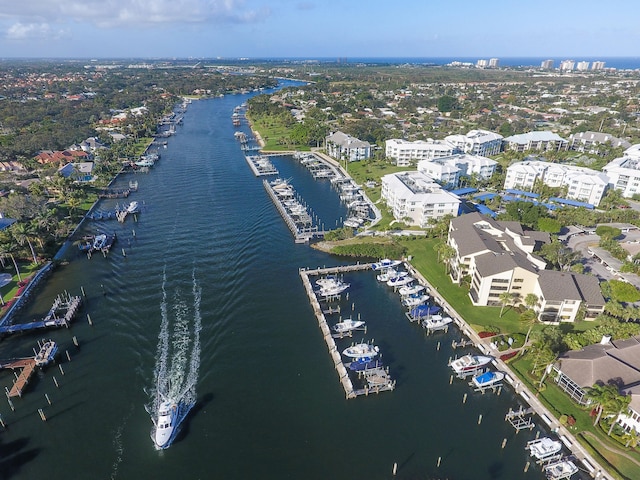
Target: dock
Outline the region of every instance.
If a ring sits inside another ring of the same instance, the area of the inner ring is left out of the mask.
[[[364,380],[366,387],[359,389],[355,389],[346,367],[342,360],[341,354],[337,347],[333,336],[317,297],[313,289],[310,277],[371,269],[371,264],[358,264],[339,267],[310,269],[300,269],[299,273],[317,319],[320,328],[339,377],[340,382],[344,389],[346,398],[351,399],[360,396],[394,390],[395,382],[389,376],[388,371],[381,368],[370,369],[359,372],[359,376]]]
[[[278,171],[272,163],[267,156],[261,155],[245,155],[245,158],[252,171],[256,177],[274,175],[278,175]]]
[[[289,189],[291,193],[286,197],[276,192],[276,188],[267,180],[263,180],[263,184],[265,189],[293,235],[296,243],[308,243],[311,239],[324,237],[324,232],[319,230],[317,226],[312,226],[312,220],[302,205],[293,199],[295,194],[291,188]],[[294,201],[299,205],[298,210],[294,212],[293,207],[287,207],[285,202]]]
[[[5,335],[34,330],[49,328],[58,328],[63,326],[68,327],[75,317],[82,303],[82,298],[79,296],[72,296],[66,293],[57,296],[52,306],[46,316],[41,320],[33,322],[7,325],[0,326],[0,335]]]
[[[5,392],[8,398],[21,397],[24,389],[27,385],[37,367],[44,366],[53,360],[57,350],[57,345],[52,340],[48,340],[39,345],[40,349],[33,357],[23,358],[12,360],[0,361],[0,369],[10,369],[14,370],[19,369],[20,373],[16,378],[11,389]]]

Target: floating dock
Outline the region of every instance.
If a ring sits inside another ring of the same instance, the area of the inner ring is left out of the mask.
[[[278,175],[278,171],[272,163],[267,156],[261,155],[245,155],[245,158],[255,176],[258,177],[263,176]]]
[[[386,370],[379,368],[363,371],[358,374],[365,380],[366,387],[362,389],[355,389],[343,361],[325,317],[309,277],[312,276],[329,275],[353,271],[367,270],[371,268],[371,264],[359,264],[355,265],[311,270],[301,269],[299,272],[308,295],[309,299],[330,354],[334,363],[334,367],[337,371],[347,399],[355,398],[361,395],[394,390],[396,381],[391,380]]]

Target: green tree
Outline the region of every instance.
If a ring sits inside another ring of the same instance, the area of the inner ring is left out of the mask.
[[[586,389],[586,397],[597,413],[596,417],[594,421],[594,425],[598,424],[602,415],[611,403],[612,399],[616,398],[619,394],[618,389],[615,385],[604,385],[594,384],[593,386]]]
[[[504,292],[499,295],[499,300],[501,304],[501,308],[499,316],[501,318],[503,315],[503,313],[505,306],[512,304],[515,298],[513,293],[509,292]]]

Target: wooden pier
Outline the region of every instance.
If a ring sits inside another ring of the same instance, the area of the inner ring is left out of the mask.
[[[16,378],[10,390],[6,389],[6,394],[8,398],[21,397],[24,389],[27,385],[37,366],[42,366],[52,361],[57,349],[56,343],[50,340],[40,345],[40,351],[33,357],[16,359],[14,360],[0,361],[0,369],[20,370],[20,374]]]
[[[72,296],[66,293],[57,296],[52,306],[47,314],[42,320],[28,323],[15,324],[9,325],[4,325],[0,327],[0,334],[10,334],[38,329],[51,328],[58,328],[63,326],[68,327],[75,317],[82,303],[82,298],[79,296]]]
[[[355,389],[337,347],[331,331],[326,320],[325,315],[311,284],[310,276],[326,275],[371,269],[371,264],[357,264],[348,266],[325,268],[319,268],[312,270],[301,269],[299,272],[308,295],[311,304],[330,354],[334,363],[334,367],[338,373],[341,385],[343,386],[345,393],[347,399],[355,398],[359,396],[386,391],[392,391],[395,387],[395,381],[392,381],[388,375],[388,371],[381,369],[374,369],[362,372],[361,375],[369,378],[365,378],[367,386],[362,389]]]
[[[252,171],[256,177],[265,176],[278,175],[279,172],[271,162],[267,156],[261,155],[245,155],[245,158]]]

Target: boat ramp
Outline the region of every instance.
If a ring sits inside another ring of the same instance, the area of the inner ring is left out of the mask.
[[[371,368],[365,368],[358,372],[357,376],[362,382],[365,387],[356,389],[349,375],[347,368],[350,364],[344,364],[333,335],[327,321],[317,295],[313,288],[310,277],[333,275],[346,272],[371,269],[371,264],[359,264],[332,268],[320,268],[312,270],[301,269],[299,273],[301,277],[325,341],[342,385],[347,399],[351,399],[359,396],[395,390],[395,382],[389,375],[388,369],[382,368],[378,362]]]
[[[52,306],[46,316],[41,320],[35,322],[6,325],[0,326],[0,335],[7,335],[27,331],[48,328],[58,328],[63,326],[68,327],[77,314],[83,299],[79,296],[72,296],[66,293],[57,296]]]

